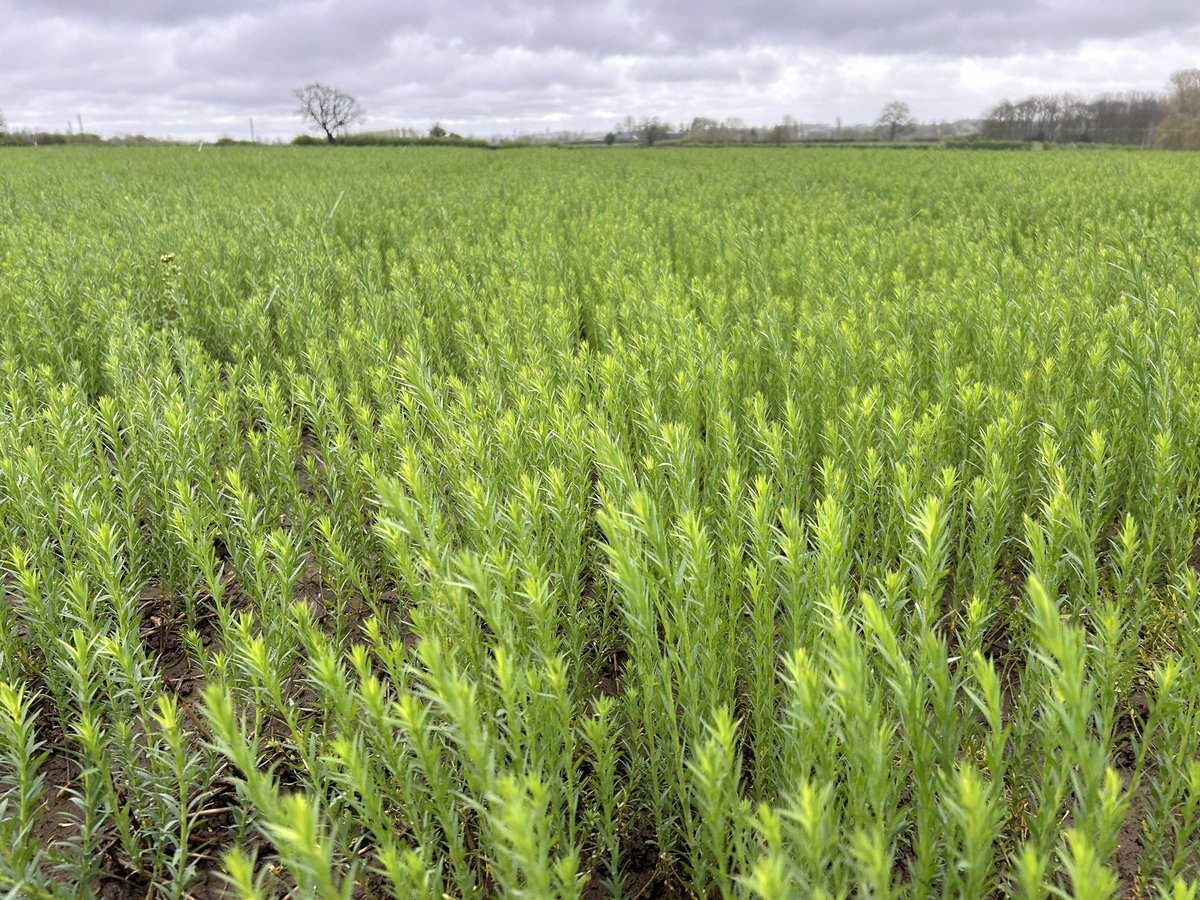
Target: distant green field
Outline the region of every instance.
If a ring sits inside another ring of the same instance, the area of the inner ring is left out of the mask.
[[[0,885],[9,897],[653,897],[1198,896],[1200,869],[1200,157],[1149,153],[886,153],[845,149],[602,151],[212,147],[0,150]]]

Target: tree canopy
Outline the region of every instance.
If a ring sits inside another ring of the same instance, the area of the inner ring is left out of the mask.
[[[886,104],[881,112],[876,124],[878,128],[887,131],[888,140],[895,140],[897,135],[912,130],[916,123],[908,104],[902,101],[894,100]]]

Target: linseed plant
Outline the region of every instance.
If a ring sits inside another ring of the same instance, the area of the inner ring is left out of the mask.
[[[1176,155],[888,153],[770,149],[652,154],[228,148],[219,152],[64,149],[5,157],[0,176],[0,884],[9,897],[928,897],[1196,897],[1200,888],[1200,239],[1200,161]]]

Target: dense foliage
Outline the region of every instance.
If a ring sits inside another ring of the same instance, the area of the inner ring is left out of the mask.
[[[843,896],[1196,894],[1200,814],[1200,602],[1195,553],[1200,502],[1200,159],[1160,154],[923,154],[770,150],[634,153],[313,151],[61,148],[6,157],[0,170],[0,510],[0,882],[16,896],[211,896],[227,884],[232,896],[655,895]]]

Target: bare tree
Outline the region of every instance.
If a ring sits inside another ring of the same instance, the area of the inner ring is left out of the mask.
[[[1187,116],[1200,116],[1200,68],[1177,70],[1170,77],[1172,111]]]
[[[877,127],[887,131],[889,141],[895,141],[897,134],[906,133],[914,128],[916,123],[906,102],[895,100],[887,103],[881,112],[876,122]]]
[[[299,102],[296,113],[323,131],[329,143],[335,143],[337,134],[349,125],[362,119],[366,113],[354,97],[336,88],[317,82],[310,82],[302,88],[294,90],[294,94]]]
[[[1055,96],[1034,95],[1016,102],[1005,100],[995,105],[984,114],[982,133],[985,138],[1007,140],[1072,142],[1077,141],[1096,141],[1125,144],[1144,144],[1156,123],[1161,120],[1167,108],[1178,104],[1160,95],[1146,92],[1129,92],[1120,94],[1104,94],[1090,100],[1068,94]]]

